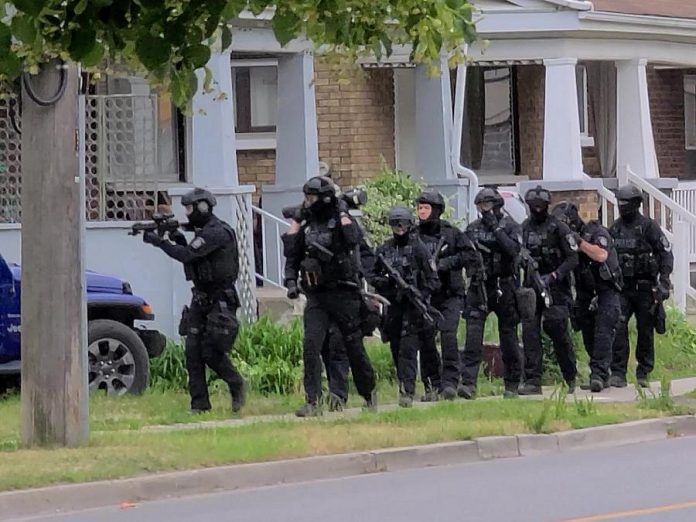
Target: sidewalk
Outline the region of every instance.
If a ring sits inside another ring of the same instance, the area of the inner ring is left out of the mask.
[[[213,428],[232,427],[265,422],[283,421],[288,422],[302,422],[306,419],[298,418],[292,413],[287,414],[255,416],[235,419],[196,422],[167,425],[156,425],[143,427],[140,431],[147,432],[178,431],[205,428]],[[594,393],[576,388],[576,393],[568,396],[567,401],[582,400],[590,398],[597,403],[626,403],[638,400],[639,396],[634,385],[630,384],[625,388],[610,388],[599,393]],[[696,389],[696,377],[671,380],[671,397],[678,397],[686,394]],[[330,420],[347,416],[354,416],[363,412],[361,408],[350,408],[341,412],[333,413],[325,412],[322,418]],[[546,385],[543,389],[543,396],[530,396],[520,397],[521,400],[540,400],[550,398],[556,388]],[[659,396],[661,386],[659,382],[653,381],[649,390],[643,390],[647,397]],[[386,404],[378,407],[379,411],[390,411],[398,408],[397,404]],[[413,407],[422,408],[429,407],[436,403],[427,403],[415,402]],[[500,395],[476,399],[480,401],[500,399]]]

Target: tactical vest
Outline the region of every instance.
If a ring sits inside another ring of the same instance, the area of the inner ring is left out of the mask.
[[[482,256],[485,267],[486,273],[489,277],[505,277],[513,275],[515,260],[503,252],[494,232],[490,230],[477,220],[468,230],[470,236]],[[501,228],[505,228],[505,217],[500,224]]]
[[[431,259],[447,257],[455,254],[457,249],[456,242],[456,236],[457,230],[446,221],[441,221],[439,232],[435,236],[427,235],[421,233],[420,238],[425,245]],[[446,272],[438,272],[441,285],[440,290],[436,293],[447,295],[463,295],[465,287],[462,270],[453,270]],[[436,253],[437,245],[442,245],[441,251]],[[440,242],[442,237],[445,237],[444,242]]]
[[[650,224],[649,220],[641,216],[629,225],[621,220],[612,227],[612,233],[620,267],[624,278],[633,279],[654,280],[657,276],[659,269],[659,263],[653,252],[653,248],[645,238]]]
[[[387,262],[398,271],[407,283],[418,287],[419,279],[419,272],[414,248],[411,241],[407,244],[403,246],[397,246],[392,239],[384,245],[383,254]]]
[[[352,249],[346,251],[340,241],[340,223],[337,218],[332,217],[327,221],[311,221],[306,224],[304,230],[304,239],[305,251],[301,265],[303,280],[305,288],[324,287],[331,287],[341,282],[354,282],[358,272],[357,261],[355,253]]]
[[[231,226],[221,221],[217,224],[223,228],[229,239],[222,247],[215,250],[206,256],[184,265],[184,269],[187,280],[193,281],[194,286],[203,287],[221,287],[228,288],[234,285],[238,277],[239,265],[238,247],[237,246],[236,235]]]
[[[540,274],[547,274],[556,270],[562,263],[564,258],[560,243],[562,239],[558,233],[558,225],[553,221],[546,221],[539,229],[535,230],[525,227],[523,234],[524,244],[529,251],[531,255],[538,264]]]

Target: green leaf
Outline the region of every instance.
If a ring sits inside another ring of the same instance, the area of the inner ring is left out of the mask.
[[[45,6],[49,3],[45,0],[14,0],[13,2],[15,7],[19,10],[33,17],[38,17]]]
[[[21,69],[21,63],[15,54],[11,53],[2,53],[0,56],[0,74],[6,75],[8,78],[13,79],[20,75]]]
[[[229,26],[225,23],[221,29],[221,46],[223,51],[230,47],[232,43],[232,33],[229,28]]]
[[[103,45],[99,42],[95,42],[95,44],[90,52],[83,57],[81,61],[82,65],[86,67],[93,67],[99,65],[102,61],[104,56],[105,50]]]
[[[96,45],[96,32],[90,28],[80,28],[77,32],[72,33],[70,43],[68,47],[68,51],[72,59],[79,62],[83,60],[83,58],[91,53]]]
[[[35,20],[24,15],[18,15],[13,18],[11,24],[12,33],[16,38],[26,44],[32,44],[36,38],[37,32],[36,28],[34,24]]]
[[[274,16],[272,21],[274,34],[279,43],[284,46],[297,36],[302,21],[293,12],[286,10],[280,11],[279,9]]]
[[[150,35],[146,33],[136,40],[135,50],[136,56],[147,69],[152,70],[168,62],[171,56],[171,48],[169,43],[162,38]]]
[[[11,42],[11,29],[6,25],[0,22],[0,52],[5,53],[10,52]]]
[[[190,62],[194,67],[196,69],[205,66],[210,59],[211,52],[208,46],[201,44],[197,44],[188,47],[182,51],[183,58]]]
[[[188,106],[194,95],[198,87],[197,78],[193,70],[178,70],[180,71],[173,71],[170,90],[172,97],[172,101],[179,107],[184,107]]]
[[[238,0],[229,0],[226,5],[221,14],[221,19],[226,22],[231,20],[235,18],[239,15],[246,5],[246,2]]]
[[[76,15],[81,15],[85,10],[88,4],[88,0],[80,0],[74,8],[73,10]]]

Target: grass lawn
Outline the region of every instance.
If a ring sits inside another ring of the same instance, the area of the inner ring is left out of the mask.
[[[130,418],[128,400],[114,402],[116,408],[109,408],[109,402],[93,401],[93,429],[112,429],[93,433],[89,446],[77,449],[31,450],[19,449],[15,433],[5,427],[0,435],[0,490],[18,489],[58,483],[67,483],[126,477],[150,472],[200,468],[226,464],[265,461],[289,458],[471,439],[482,436],[558,431],[686,412],[683,408],[671,409],[668,413],[657,409],[642,408],[635,404],[597,405],[584,401],[560,405],[558,401],[500,400],[472,402],[441,402],[430,407],[330,419],[313,419],[301,422],[272,422],[225,428],[213,428],[159,433],[113,430],[119,419]],[[142,399],[153,407],[157,401]],[[115,422],[106,420],[113,415]]]

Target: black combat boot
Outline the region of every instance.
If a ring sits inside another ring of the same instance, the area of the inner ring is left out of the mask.
[[[447,386],[441,391],[441,395],[443,399],[448,400],[454,400],[457,396],[457,392],[455,388],[451,386]]]
[[[307,402],[298,409],[296,410],[295,415],[298,417],[316,417],[322,415],[321,407],[315,402]]]
[[[329,393],[328,400],[328,408],[330,412],[341,412],[345,409],[346,401],[341,397],[333,393]]]
[[[627,386],[627,382],[625,378],[625,376],[619,375],[613,375],[609,378],[608,382],[609,386],[619,388],[624,388]]]
[[[466,385],[460,384],[457,389],[457,395],[461,398],[468,400],[474,400],[476,397],[476,387],[472,385]]]
[[[542,395],[542,390],[541,386],[528,383],[524,383],[519,386],[518,390],[518,394],[523,396],[530,395]]]

